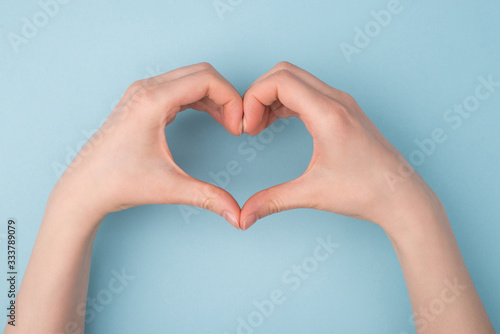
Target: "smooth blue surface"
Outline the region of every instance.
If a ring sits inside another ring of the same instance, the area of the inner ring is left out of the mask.
[[[308,70],[326,82],[353,95],[382,132],[407,158],[418,148],[414,141],[428,139],[436,128],[441,128],[448,137],[416,168],[443,200],[465,261],[496,330],[500,329],[499,243],[500,229],[500,155],[500,87],[460,124],[443,120],[445,112],[475,92],[479,75],[500,82],[500,2],[401,1],[401,12],[349,61],[341,52],[341,42],[354,44],[355,27],[365,28],[373,18],[369,11],[385,9],[390,1],[231,1],[234,5],[220,17],[212,1],[69,1],[16,52],[8,34],[22,35],[23,16],[31,20],[42,10],[37,1],[0,2],[0,136],[1,214],[0,249],[5,252],[7,217],[18,219],[19,263],[21,273],[27,264],[49,193],[58,178],[54,165],[66,165],[67,155],[86,139],[85,133],[96,129],[132,81],[197,62],[209,61],[243,93],[254,80],[280,60],[288,60]],[[88,298],[99,298],[106,303],[87,324],[86,333],[237,333],[238,318],[248,319],[257,309],[253,302],[269,298],[273,290],[281,290],[286,300],[252,329],[253,333],[413,333],[410,303],[398,261],[387,237],[378,226],[324,212],[297,210],[267,217],[246,232],[237,231],[215,214],[196,209],[188,220],[180,213],[187,207],[169,206],[143,206],[107,216],[98,234],[94,246]],[[242,205],[254,192],[297,177],[305,170],[312,152],[312,139],[299,120],[294,120],[252,159],[238,152],[238,146],[249,137],[232,137],[206,114],[187,110],[165,131],[176,162],[191,175],[213,183],[210,172],[222,171],[229,160],[239,161],[243,172],[233,177],[226,188]],[[293,291],[288,270],[311,256],[319,238],[329,237],[341,246]],[[107,303],[112,270],[136,277]],[[6,281],[1,279],[2,310],[6,304]],[[6,253],[0,253],[2,268],[6,266]]]

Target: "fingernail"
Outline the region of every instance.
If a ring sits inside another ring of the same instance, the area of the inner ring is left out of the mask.
[[[257,214],[252,214],[251,216],[247,217],[247,218],[244,222],[242,228],[242,230],[245,230],[252,226],[259,218],[258,218]]]
[[[224,211],[222,215],[223,218],[233,226],[238,229],[239,229],[238,221],[237,220],[235,215],[230,212],[226,211]]]
[[[246,124],[246,120],[244,116],[242,123],[242,133],[245,133]]]

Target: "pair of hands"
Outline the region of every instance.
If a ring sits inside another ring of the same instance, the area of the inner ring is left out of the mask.
[[[375,222],[385,229],[396,224],[432,193],[416,173],[408,173],[395,189],[388,180],[387,175],[400,175],[403,159],[399,153],[383,136],[350,95],[327,85],[309,73],[289,63],[281,62],[259,78],[249,87],[242,98],[235,88],[209,64],[202,63],[185,67],[151,78],[138,81],[131,85],[103,125],[85,145],[60,179],[49,200],[71,204],[84,212],[90,212],[98,221],[108,213],[144,204],[181,204],[197,206],[220,214],[235,227],[245,230],[259,219],[271,214],[295,208],[314,208]],[[311,161],[306,171],[295,180],[263,190],[250,197],[242,209],[228,191],[193,178],[176,165],[169,150],[165,136],[165,127],[173,121],[179,112],[189,108],[207,112],[233,135],[256,135],[270,125],[278,118],[298,117],[305,125],[313,138],[314,149]]]
[[[280,63],[250,86],[242,98],[230,83],[206,63],[178,69],[156,77],[136,82],[128,90],[103,125],[80,151],[51,192],[37,239],[16,300],[17,312],[24,315],[16,326],[7,326],[6,333],[20,332],[59,332],[84,328],[85,317],[78,305],[85,305],[86,301],[93,241],[103,217],[110,212],[145,204],[186,204],[205,208],[225,217],[235,227],[247,230],[257,219],[273,213],[298,207],[319,209],[375,222],[384,229],[393,245],[407,283],[417,331],[441,332],[494,333],[493,329],[462,258],[443,206],[435,194],[392,145],[387,141],[350,96],[329,86],[303,70],[287,63]],[[252,196],[241,209],[233,197],[222,189],[195,179],[185,173],[173,161],[165,137],[165,126],[172,123],[177,113],[187,108],[204,110],[234,135],[259,133],[279,117],[299,117],[313,137],[314,151],[306,172],[295,180],[266,189]],[[53,301],[49,310],[46,306],[47,300]]]

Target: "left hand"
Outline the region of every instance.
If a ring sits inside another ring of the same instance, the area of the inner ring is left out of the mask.
[[[84,146],[59,180],[48,201],[86,214],[91,213],[94,221],[102,219],[107,213],[145,204],[179,204],[192,205],[212,211],[226,218],[237,229],[241,209],[235,199],[223,189],[193,178],[176,165],[169,150],[165,135],[165,127],[174,120],[178,112],[189,108],[206,111],[233,135],[240,135],[242,131],[242,99],[237,90],[209,64],[203,63],[185,67],[151,78],[135,82],[129,88],[103,125]]]

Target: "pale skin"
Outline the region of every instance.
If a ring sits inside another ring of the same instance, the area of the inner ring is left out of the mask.
[[[181,68],[156,77],[134,83],[128,90],[101,129],[93,136],[68,168],[51,192],[35,245],[16,300],[17,312],[16,327],[6,326],[6,333],[83,333],[85,315],[76,310],[86,301],[93,241],[102,220],[109,213],[144,204],[183,204],[201,207],[222,216],[235,227],[246,231],[257,220],[274,213],[296,208],[314,208],[374,222],[386,232],[400,261],[410,298],[418,333],[495,333],[461,256],[445,211],[438,197],[419,175],[410,169],[400,154],[382,135],[351,96],[327,85],[309,73],[289,63],[281,62],[254,82],[242,98],[230,83],[208,64],[204,63]],[[165,127],[173,121],[177,113],[188,108],[206,111],[230,133],[256,135],[280,117],[299,117],[313,137],[314,149],[312,159],[305,173],[295,180],[266,189],[250,197],[241,210],[235,199],[224,190],[190,177],[175,164],[169,151],[164,132]]]

